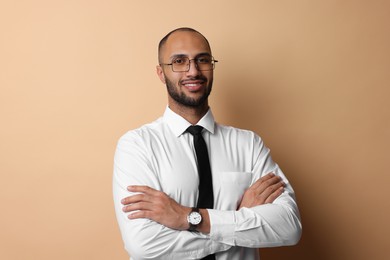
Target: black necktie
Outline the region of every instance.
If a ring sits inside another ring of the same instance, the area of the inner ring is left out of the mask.
[[[213,208],[213,193],[212,178],[207,147],[201,133],[204,127],[201,126],[191,126],[186,130],[193,135],[194,139],[194,143],[197,160],[198,165],[199,183],[199,194],[197,206],[199,208]],[[207,256],[201,259],[208,260],[214,260],[216,255],[212,254]]]
[[[206,144],[203,138],[201,133],[203,128],[202,126],[191,126],[186,130],[193,135],[194,139],[194,143],[196,154],[198,166],[199,182],[199,196],[197,206],[199,208],[213,208],[213,192],[211,171],[210,166],[207,148]]]

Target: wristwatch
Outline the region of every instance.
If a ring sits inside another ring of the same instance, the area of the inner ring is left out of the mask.
[[[197,226],[201,223],[202,219],[202,217],[200,213],[198,208],[192,208],[192,210],[187,216],[187,220],[189,224],[189,228],[188,231],[196,231]]]

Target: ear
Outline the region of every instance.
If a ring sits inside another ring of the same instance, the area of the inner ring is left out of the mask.
[[[165,77],[162,67],[159,65],[156,66],[156,71],[158,76],[163,84],[166,84]]]

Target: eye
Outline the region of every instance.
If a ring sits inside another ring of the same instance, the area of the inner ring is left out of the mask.
[[[187,59],[183,57],[178,57],[180,58],[176,58],[171,62],[178,65],[180,65],[186,64],[186,61]]]
[[[199,57],[196,59],[197,63],[204,64],[206,64],[211,63],[211,59],[212,61],[211,57],[207,56],[202,56],[200,57]]]

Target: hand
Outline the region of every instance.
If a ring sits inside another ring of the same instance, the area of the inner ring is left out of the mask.
[[[135,192],[140,193],[125,198],[120,202],[124,205],[123,210],[125,212],[131,212],[128,216],[129,219],[147,218],[157,222],[167,227],[178,230],[185,230],[189,228],[189,225],[187,221],[187,216],[191,210],[191,208],[182,206],[168,196],[163,192],[154,189],[147,186],[129,186],[128,189],[131,192]]]
[[[283,193],[285,184],[284,183],[278,175],[277,177],[274,173],[269,173],[258,180],[250,187],[245,191],[242,199],[238,209],[245,207],[249,208],[260,205],[271,203],[279,196]]]

